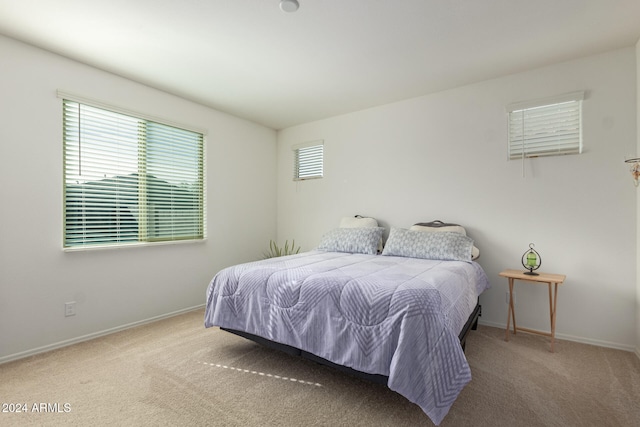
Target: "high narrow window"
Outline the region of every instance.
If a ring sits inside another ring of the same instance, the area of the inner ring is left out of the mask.
[[[203,134],[69,100],[63,99],[64,185],[64,247],[108,246],[147,242],[203,239],[205,231],[204,202],[204,176]]]
[[[510,105],[507,109],[509,116],[509,159],[568,154],[578,154],[582,152],[582,135],[581,116],[583,92],[577,92],[544,100],[519,103]]]
[[[293,146],[294,156],[294,172],[293,179],[296,181],[323,177],[323,141],[319,140],[300,144]]]

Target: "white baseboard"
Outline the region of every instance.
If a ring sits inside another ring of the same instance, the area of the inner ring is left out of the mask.
[[[40,347],[17,353],[0,357],[0,364],[6,363],[38,354],[79,343],[128,329],[157,321],[172,317],[196,310],[203,308],[204,304],[172,312],[146,319],[93,333],[66,340]]]
[[[600,340],[596,340],[588,338],[574,336],[556,333],[555,337],[559,339],[603,347],[633,352],[640,358],[640,349],[633,348],[635,346],[621,344],[617,343]],[[479,324],[487,326],[494,327],[502,329],[506,329],[506,324],[502,323],[487,322],[479,319]]]

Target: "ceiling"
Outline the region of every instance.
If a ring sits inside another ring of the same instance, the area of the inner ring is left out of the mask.
[[[280,11],[277,0],[0,0],[0,33],[93,66],[246,119],[278,129],[439,91],[520,71],[635,44],[640,38],[640,0],[299,0],[301,6],[294,14]]]

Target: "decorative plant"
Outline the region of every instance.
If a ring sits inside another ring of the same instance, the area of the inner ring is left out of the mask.
[[[270,244],[269,251],[264,252],[264,259],[270,258],[298,254],[300,250],[300,247],[295,248],[295,240],[291,240],[293,241],[290,247],[287,239],[283,247],[279,247],[275,241],[270,240]]]

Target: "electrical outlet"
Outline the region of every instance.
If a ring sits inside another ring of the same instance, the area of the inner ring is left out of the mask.
[[[508,305],[509,303],[509,293],[507,290],[505,297],[505,301]],[[517,293],[513,292],[513,302],[515,305],[516,301],[516,294]]]
[[[76,315],[76,303],[74,300],[73,302],[69,302],[65,303],[65,317],[73,316]]]

